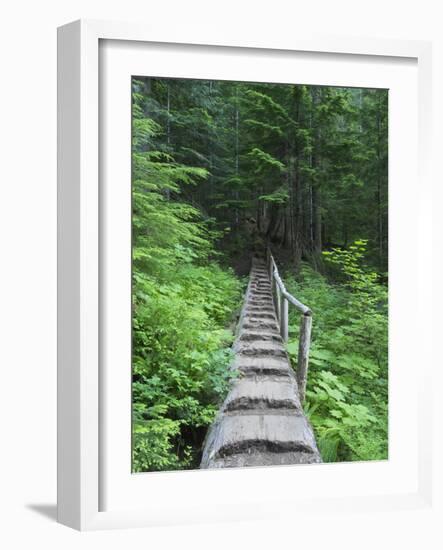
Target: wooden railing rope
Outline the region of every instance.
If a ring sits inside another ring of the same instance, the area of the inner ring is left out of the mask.
[[[301,402],[303,402],[305,397],[309,359],[309,353],[311,340],[312,320],[312,310],[288,292],[279,274],[278,268],[273,256],[268,246],[266,254],[267,264],[273,293],[275,297],[275,304],[276,312],[280,328],[280,334],[286,344],[288,340],[288,303],[292,304],[297,310],[301,312],[299,341],[296,376]]]

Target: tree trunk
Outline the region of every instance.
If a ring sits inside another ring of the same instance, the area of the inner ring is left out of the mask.
[[[379,97],[377,108],[377,219],[378,246],[380,269],[383,264],[383,222],[382,199],[382,169],[381,146],[381,102]]]
[[[239,118],[238,95],[238,86],[235,87],[235,94],[236,98],[235,107],[235,167],[236,183],[235,198],[237,202],[239,199],[238,181],[239,173]],[[238,201],[235,208],[235,227],[237,228],[239,225],[239,212]]]
[[[320,187],[318,184],[314,186],[313,191],[314,215],[314,251],[317,253],[321,253],[322,249],[322,226],[321,203],[321,192]]]
[[[314,236],[313,249],[315,253],[320,254],[322,250],[322,221],[321,198],[321,183],[318,178],[317,171],[318,170],[321,156],[321,131],[317,123],[315,123],[313,131],[313,152],[311,158],[311,167],[314,172],[314,183],[312,187],[313,207],[313,234]],[[318,104],[322,94],[322,92],[313,87],[312,90],[312,100],[314,112],[316,112]]]

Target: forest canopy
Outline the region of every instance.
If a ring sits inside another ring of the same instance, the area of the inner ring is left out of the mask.
[[[381,459],[387,457],[387,398],[388,144],[388,90],[139,77],[132,81],[133,296],[133,471],[164,470],[198,467],[203,440],[234,375],[229,368],[234,329],[252,254],[266,243],[271,246],[290,290],[314,310],[313,341],[305,410],[313,425],[324,461]],[[297,314],[291,311],[289,354],[295,358],[298,338]]]

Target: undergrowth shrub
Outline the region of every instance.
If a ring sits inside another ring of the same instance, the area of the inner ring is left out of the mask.
[[[178,469],[198,466],[201,444],[207,428],[212,423],[218,408],[228,389],[231,375],[228,367],[231,360],[232,333],[224,328],[239,300],[239,283],[232,273],[215,265],[207,266],[177,266],[171,281],[160,284],[153,278],[140,273],[134,273],[133,365],[133,467],[135,471]]]
[[[335,249],[324,253],[324,260],[338,272],[334,282],[317,273],[308,264],[303,264],[298,277],[286,275],[288,290],[313,309],[313,326],[305,410],[313,426],[324,462],[386,459],[388,455],[388,332],[387,287],[379,282],[379,275],[361,265],[366,249],[366,241],[357,241],[346,250]],[[299,315],[291,310],[290,315],[290,338],[288,349],[295,366],[298,347]]]

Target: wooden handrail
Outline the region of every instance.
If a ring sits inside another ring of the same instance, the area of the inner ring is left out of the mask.
[[[310,308],[305,305],[287,291],[285,286],[279,274],[278,268],[269,247],[267,249],[267,265],[271,282],[271,289],[274,293],[275,288],[276,311],[279,324],[281,337],[286,344],[288,340],[288,303],[290,303],[303,314],[301,316],[300,326],[299,343],[296,375],[301,402],[304,402],[306,388],[312,325],[312,312]]]
[[[285,286],[280,276],[276,264],[271,254],[271,261],[273,264],[273,276],[279,287],[282,295],[302,313],[305,315],[312,315],[312,311],[308,307],[298,300],[286,290]]]

